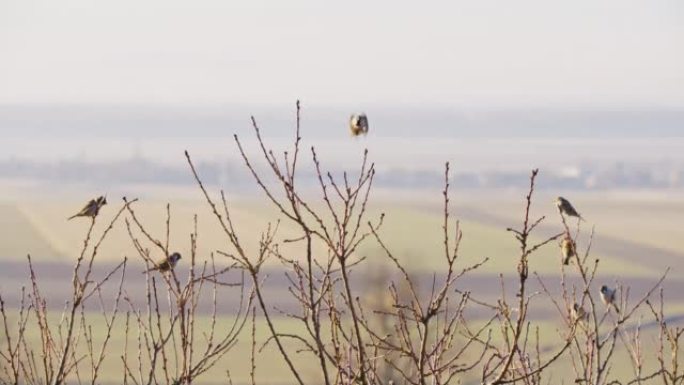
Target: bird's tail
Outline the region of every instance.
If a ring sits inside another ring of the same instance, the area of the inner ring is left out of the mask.
[[[563,263],[565,265],[569,265],[570,260],[571,256],[566,257],[568,258],[564,258]]]
[[[72,216],[67,218],[67,221],[71,220],[79,216],[79,214],[76,214]]]

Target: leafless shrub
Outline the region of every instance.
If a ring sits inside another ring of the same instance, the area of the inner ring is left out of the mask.
[[[643,377],[639,376],[632,383],[641,383],[646,380],[660,376],[663,384],[670,385],[675,385],[684,383],[684,371],[681,367],[680,356],[680,342],[684,332],[684,328],[680,327],[671,327],[667,325],[664,309],[664,300],[663,289],[660,290],[659,304],[655,304],[647,299],[647,304],[658,325],[659,332],[657,346],[656,358],[658,363],[657,370],[650,374]],[[642,356],[638,356],[640,361]]]
[[[126,343],[129,339],[129,324],[136,332],[137,356],[130,357],[125,351],[121,358],[123,366],[122,383],[148,384],[160,382],[170,384],[188,384],[215,365],[237,342],[238,336],[246,324],[253,298],[252,292],[242,280],[238,282],[228,282],[221,280],[234,266],[218,268],[213,254],[201,264],[197,259],[197,216],[194,220],[194,231],[190,236],[190,264],[187,279],[183,284],[174,268],[162,274],[150,269],[146,270],[146,309],[138,309],[128,293],[123,296],[129,307],[126,329]],[[130,238],[139,255],[148,266],[157,264],[149,249],[142,246],[147,243],[158,249],[162,259],[171,254],[169,246],[171,210],[168,204],[164,243],[149,233],[129,203],[126,207],[132,221],[126,220],[126,227]],[[238,287],[240,299],[238,311],[231,325],[224,329],[217,329],[219,288]],[[211,296],[213,300],[208,329],[199,329],[197,324],[198,306],[202,296]]]
[[[459,222],[450,217],[449,164],[445,165],[442,218],[442,264],[429,281],[414,275],[383,237],[383,215],[367,218],[375,170],[366,150],[355,173],[331,174],[314,148],[309,151],[317,181],[317,199],[305,194],[297,180],[301,159],[300,108],[297,102],[295,136],[292,148],[279,156],[267,147],[255,118],[251,120],[259,147],[258,157],[248,153],[238,137],[234,137],[240,156],[267,200],[280,214],[265,228],[255,249],[245,243],[225,192],[215,195],[206,188],[189,154],[185,154],[192,173],[226,240],[207,256],[198,255],[197,217],[188,240],[190,253],[186,268],[146,272],[144,292],[128,292],[125,284],[131,268],[128,258],[99,278],[93,276],[93,265],[100,246],[113,227],[123,222],[137,256],[149,269],[171,253],[170,246],[184,241],[171,239],[172,209],[167,205],[165,231],[155,235],[135,209],[136,200],[126,201],[104,230],[95,236],[93,220],[73,269],[72,292],[59,316],[51,314],[29,256],[30,286],[19,293],[19,308],[9,310],[0,294],[0,312],[4,337],[0,349],[0,384],[31,384],[98,383],[105,356],[117,358],[121,366],[121,384],[192,384],[213,367],[224,369],[231,384],[230,372],[223,359],[243,336],[250,341],[249,381],[256,385],[258,371],[265,369],[258,357],[263,348],[274,346],[294,383],[357,384],[361,385],[478,383],[487,384],[525,383],[640,384],[657,379],[666,384],[684,384],[678,351],[683,329],[667,325],[661,288],[659,306],[649,299],[665,278],[665,274],[634,302],[629,299],[629,287],[619,286],[616,306],[603,307],[596,290],[600,260],[591,257],[594,229],[586,245],[580,245],[581,222],[572,230],[562,214],[555,235],[536,242],[535,231],[546,218],[533,218],[532,209],[538,170],[532,171],[521,227],[507,229],[519,243],[514,288],[506,286],[511,272],[501,272],[499,298],[484,298],[460,285],[464,278],[490,261],[487,257],[472,265],[461,264],[459,245],[463,236]],[[566,235],[572,239],[576,253],[567,267],[559,261],[559,275],[549,283],[532,269],[529,257]],[[280,264],[297,309],[280,309],[264,289],[269,278],[263,268],[268,261]],[[655,361],[649,364],[642,337],[641,319],[652,316],[659,328]],[[533,309],[552,309],[558,317],[556,338],[541,337],[542,324]],[[363,243],[374,243],[382,253],[372,256],[385,262],[375,278],[363,272],[376,264],[358,253]],[[220,326],[220,298],[238,295],[240,300],[230,325]],[[202,321],[197,309],[202,298],[212,298],[210,315]],[[278,231],[282,220],[291,224],[299,234],[284,239]],[[627,351],[631,368],[615,367],[617,350]],[[114,332],[123,332],[123,350],[113,352],[110,342]],[[278,325],[284,317],[298,321],[300,328],[295,333]],[[257,320],[264,320],[269,335],[263,340],[257,337]],[[103,296],[105,285],[114,287],[114,299],[106,300]],[[94,336],[94,323],[104,324],[103,336]],[[571,370],[574,378],[560,378],[559,370]],[[86,310],[86,302],[100,309],[101,315]],[[308,366],[303,368],[296,356],[304,356]],[[255,165],[265,161],[265,173]],[[311,362],[315,362],[316,374],[311,376]],[[472,310],[486,315],[472,318]]]
[[[127,258],[100,278],[94,278],[94,262],[99,249],[109,232],[126,212],[130,218],[125,223],[132,241],[141,258],[146,262],[151,262],[150,250],[142,246],[147,242],[160,249],[163,255],[168,255],[170,217],[170,208],[167,206],[167,229],[164,243],[153,237],[144,227],[132,207],[134,200],[126,202],[98,238],[94,238],[95,218],[91,223],[80,254],[75,263],[72,281],[73,291],[61,314],[51,314],[30,257],[28,261],[31,285],[29,290],[22,289],[19,309],[14,322],[0,295],[0,308],[5,345],[0,352],[1,365],[0,384],[33,384],[98,383],[105,356],[118,355],[123,366],[121,383],[145,384],[160,383],[175,384],[190,383],[215,365],[236,344],[238,336],[246,323],[252,302],[252,291],[243,281],[225,282],[221,278],[234,267],[218,267],[212,256],[201,264],[197,261],[196,248],[197,232],[192,234],[190,240],[191,248],[190,265],[187,279],[183,284],[173,269],[164,275],[148,271],[146,277],[145,307],[139,307],[140,293],[130,293],[124,288],[129,263]],[[218,292],[231,288],[239,291],[240,306],[232,324],[225,328],[218,329]],[[212,310],[207,327],[198,328],[197,320],[199,299],[203,296],[213,296]],[[112,351],[109,344],[114,331],[125,335],[124,351]],[[103,287],[108,284],[116,286],[113,302],[103,299]],[[86,302],[93,302],[102,313],[101,317],[86,308]],[[38,334],[38,341],[28,335]],[[137,235],[142,233],[144,241]]]
[[[119,315],[118,305],[121,299],[121,290],[126,268],[125,259],[102,278],[97,279],[93,278],[93,264],[101,245],[124,211],[125,205],[118,212],[98,237],[94,232],[96,219],[92,219],[79,255],[76,260],[72,275],[72,296],[66,301],[58,322],[48,309],[47,303],[42,293],[36,273],[30,256],[28,256],[31,289],[22,289],[16,329],[10,322],[2,297],[0,295],[0,308],[7,345],[0,355],[3,371],[0,382],[10,384],[63,384],[69,376],[77,378],[87,378],[87,382],[95,383],[110,340],[113,326]],[[118,293],[114,299],[115,305],[112,309],[107,309],[101,295],[102,289],[116,274],[120,274],[118,286]],[[102,318],[96,320],[86,319],[84,304],[90,300],[97,301],[102,311]],[[106,335],[100,344],[95,344],[91,326],[93,322],[104,322]],[[27,329],[39,335],[39,343],[27,340]]]

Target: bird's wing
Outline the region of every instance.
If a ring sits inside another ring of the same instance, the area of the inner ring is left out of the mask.
[[[569,201],[566,200],[562,203],[564,203],[564,208],[568,215],[575,216],[579,217],[580,216],[576,209],[574,207]]]
[[[90,200],[78,213],[73,216],[80,216],[87,215],[91,209],[93,205],[95,205],[96,204],[94,200]]]

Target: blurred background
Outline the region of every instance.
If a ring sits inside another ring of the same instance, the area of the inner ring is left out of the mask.
[[[315,200],[321,200],[308,149],[314,145],[325,168],[337,175],[358,169],[365,148],[378,169],[369,215],[388,214],[383,234],[396,253],[417,271],[431,272],[441,267],[441,195],[445,162],[451,162],[453,214],[461,220],[463,263],[492,258],[471,284],[498,293],[490,279],[515,273],[516,242],[504,228],[520,225],[530,169],[541,169],[533,214],[548,216],[538,236],[552,235],[561,229],[553,198],[566,196],[586,219],[581,247],[585,247],[589,229],[595,228],[593,254],[601,260],[601,280],[644,289],[668,267],[674,268],[666,285],[671,294],[683,290],[684,130],[684,4],[676,0],[629,0],[554,2],[538,0],[416,3],[405,1],[323,3],[316,1],[177,1],[7,0],[0,2],[0,277],[2,292],[17,292],[26,279],[25,254],[45,265],[46,285],[54,284],[57,297],[89,223],[85,220],[65,221],[90,198],[106,193],[110,204],[102,214],[112,217],[123,196],[142,199],[138,206],[148,225],[162,236],[166,203],[171,203],[173,247],[187,253],[193,215],[198,214],[203,256],[227,246],[193,179],[182,151],[188,150],[211,192],[225,191],[240,221],[237,227],[255,247],[260,231],[277,216],[247,171],[233,139],[235,133],[251,156],[260,156],[249,116],[255,116],[267,144],[280,154],[294,143],[295,100],[302,101],[303,164],[299,184]],[[138,262],[124,228],[115,231],[101,262],[116,263],[126,256]],[[556,244],[550,244],[531,263],[531,269],[551,277],[559,273],[560,257]],[[366,112],[371,129],[366,137],[351,137],[347,126],[350,114]],[[368,242],[358,253],[382,264],[378,246]],[[684,303],[672,302],[671,309],[684,311]],[[555,319],[551,311],[538,316]]]

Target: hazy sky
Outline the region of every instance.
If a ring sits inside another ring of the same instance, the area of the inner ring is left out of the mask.
[[[0,103],[206,104],[245,103],[290,104],[298,97],[311,104],[359,105],[570,105],[684,107],[684,0],[576,0],[563,2],[542,0],[444,2],[390,1],[330,1],[126,0],[0,0]]]

